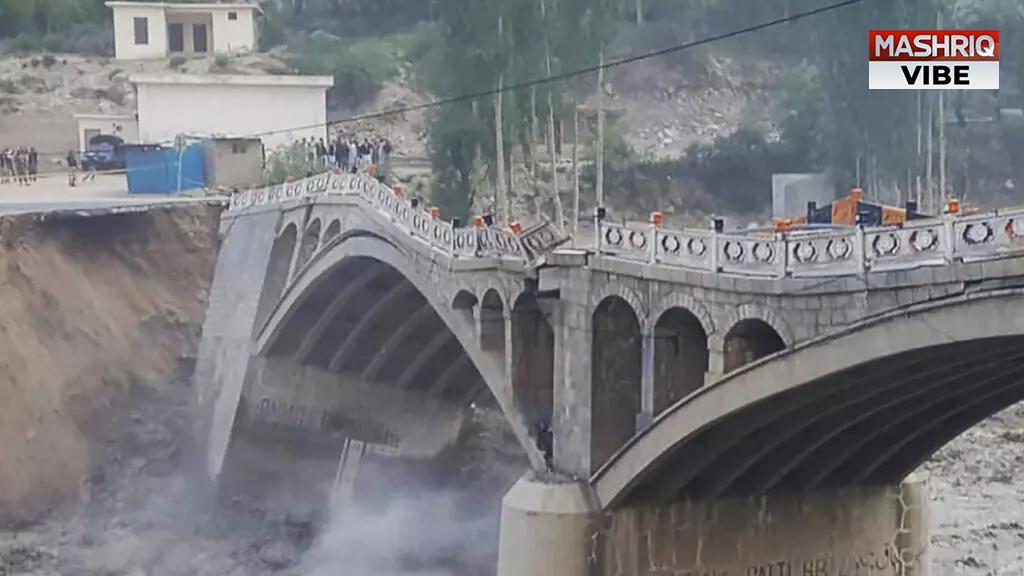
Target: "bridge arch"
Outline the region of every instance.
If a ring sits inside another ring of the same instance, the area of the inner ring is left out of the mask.
[[[257,339],[256,348],[261,357],[274,354],[283,343],[293,340],[304,341],[319,318],[331,317],[307,346],[312,358],[336,357],[325,367],[334,371],[353,369],[365,375],[367,371],[404,389],[415,385],[419,374],[429,373],[430,388],[443,393],[453,381],[470,374],[478,375],[506,417],[534,467],[542,469],[545,460],[530,439],[524,420],[516,409],[504,372],[503,359],[482,352],[471,327],[424,272],[428,267],[417,264],[415,255],[405,252],[382,237],[366,232],[338,237],[315,255],[288,288]],[[389,373],[383,366],[400,363],[362,358],[360,351],[372,348],[372,343],[383,341],[379,334],[400,332],[417,318],[421,328],[407,328],[431,337],[428,342],[418,345],[407,365],[396,373]],[[329,284],[339,278],[346,279],[348,284],[361,284],[360,290],[376,290],[381,298],[344,303],[345,291]],[[327,355],[317,352],[328,342],[330,334],[348,333],[353,330],[374,336],[362,342],[358,339],[346,338],[339,350]],[[417,308],[394,310],[398,302],[418,298],[423,305]],[[340,309],[366,312],[362,316],[351,311],[346,319]],[[351,267],[358,262],[370,263],[355,270]],[[350,363],[344,358],[358,358]]]
[[[637,292],[621,283],[616,282],[611,284],[606,284],[595,296],[592,301],[598,303],[592,312],[594,312],[610,297],[614,296],[626,302],[632,309],[643,331],[648,327],[648,308],[644,300]]]
[[[288,283],[291,266],[297,241],[297,226],[291,222],[275,237],[268,260],[264,281],[257,308],[256,325],[257,329],[261,328],[284,291]]]
[[[642,407],[642,323],[638,312],[630,302],[617,295],[609,295],[599,302],[592,315],[591,447],[591,466],[594,471],[602,465],[634,435],[637,429],[637,420]]]
[[[470,291],[466,289],[460,289],[452,300],[451,307],[462,319],[468,326],[474,326],[474,316],[480,300]]]
[[[340,219],[333,219],[328,225],[323,234],[320,242],[320,246],[323,247],[329,244],[331,240],[340,235],[341,231],[341,223]]]
[[[504,358],[506,347],[506,326],[507,308],[502,294],[497,288],[491,287],[484,292],[478,309],[479,319],[479,333],[481,346],[484,350],[497,353],[500,357]]]
[[[746,304],[741,306],[731,314],[727,326],[727,331],[716,338],[714,345],[722,355],[724,373],[728,373],[793,345],[794,339],[788,325],[772,311],[753,304]]]
[[[652,319],[654,366],[654,416],[658,415],[673,404],[703,386],[709,366],[708,334],[703,321],[687,308],[679,306],[667,309]]]
[[[315,217],[305,228],[302,238],[297,260],[295,267],[296,273],[305,266],[316,252],[320,245],[321,233],[321,220]]]
[[[549,433],[552,422],[554,397],[554,353],[555,339],[553,327],[534,294],[524,292],[516,299],[511,313],[512,335],[512,385],[517,407],[524,415],[535,437]]]
[[[1024,290],[1005,290],[952,298],[883,315],[788,350],[768,360],[745,367],[679,402],[634,438],[591,478],[603,506],[609,507],[628,497],[674,499],[683,496],[695,498],[760,494],[779,489],[809,490],[819,486],[839,487],[896,483],[927,457],[966,428],[1024,397],[1024,316],[1004,312],[1024,305]]]
[[[651,308],[650,315],[651,319],[656,322],[664,313],[674,308],[682,308],[694,316],[699,322],[705,334],[710,337],[716,333],[716,327],[711,314],[705,305],[691,295],[679,291],[675,291],[654,303]]]

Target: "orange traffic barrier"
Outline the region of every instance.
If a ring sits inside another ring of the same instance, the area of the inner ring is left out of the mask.
[[[659,211],[655,211],[650,213],[650,223],[657,227],[661,227],[663,223],[664,219],[663,213]]]
[[[517,221],[512,221],[509,225],[511,231],[515,234],[520,234],[523,229],[522,225]]]
[[[482,216],[477,215],[473,217],[473,226],[476,228],[482,228],[484,224],[484,221]]]
[[[433,205],[430,209],[430,213],[433,218],[437,218],[440,217],[441,212],[439,208]]]
[[[960,213],[961,207],[959,199],[949,199],[947,203],[947,213],[952,214],[956,214]]]
[[[773,220],[775,227],[775,231],[780,232],[787,231],[791,229],[793,225],[793,221],[788,218],[775,218]]]

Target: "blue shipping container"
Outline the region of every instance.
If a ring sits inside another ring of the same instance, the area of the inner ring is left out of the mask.
[[[129,194],[172,194],[205,186],[205,167],[202,146],[197,143],[186,147],[181,151],[173,148],[145,145],[131,145],[125,147],[125,158]],[[180,183],[179,190],[179,156],[181,160]]]

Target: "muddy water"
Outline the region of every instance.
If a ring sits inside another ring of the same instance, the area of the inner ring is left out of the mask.
[[[1024,484],[1021,480],[1024,469],[1024,405],[1017,405],[975,427],[939,452],[924,468],[930,475],[932,498],[932,562],[934,575],[1006,575],[1021,576],[1024,572]]]
[[[55,510],[37,522],[0,529],[0,574],[61,575],[65,574],[145,576],[166,575],[262,575],[320,576],[325,555],[359,540],[351,538],[365,530],[340,533],[337,526],[318,541],[310,524],[299,519],[267,514],[251,503],[234,501],[217,517],[188,508],[189,488],[179,470],[181,422],[185,412],[181,394],[168,391],[148,398],[126,410],[116,425],[122,432],[108,444],[103,466],[97,468],[83,487],[84,503]],[[1012,408],[977,427],[948,446],[923,468],[930,476],[932,495],[932,575],[1024,575],[1024,486],[1017,477],[1024,469],[1024,405]],[[432,564],[427,571],[432,576],[449,576],[443,567]],[[478,573],[463,566],[451,573]],[[458,523],[448,522],[446,530],[454,534]],[[446,542],[460,542],[451,535]]]

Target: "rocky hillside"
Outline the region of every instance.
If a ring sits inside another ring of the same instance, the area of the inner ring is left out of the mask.
[[[77,147],[77,129],[73,117],[74,113],[132,114],[135,110],[135,93],[128,79],[132,73],[226,73],[237,74],[288,73],[289,69],[276,57],[263,54],[233,57],[229,59],[200,57],[196,58],[125,62],[108,58],[59,54],[28,56],[0,56],[0,146],[36,146],[39,150],[50,152],[64,151]]]

